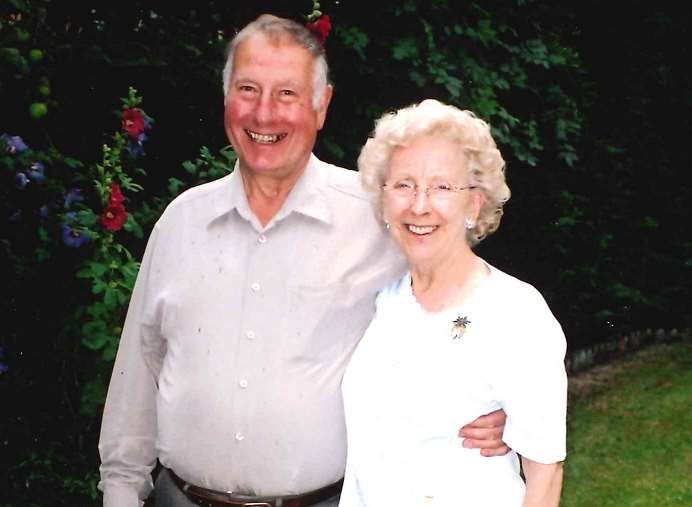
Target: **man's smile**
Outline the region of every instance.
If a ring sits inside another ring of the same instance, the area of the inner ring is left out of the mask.
[[[272,144],[276,143],[286,137],[288,133],[270,134],[262,134],[246,129],[245,128],[245,132],[252,141],[256,143],[265,144]]]

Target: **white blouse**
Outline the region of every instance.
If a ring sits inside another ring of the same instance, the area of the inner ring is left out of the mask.
[[[437,313],[429,313],[420,306],[412,293],[410,273],[383,290],[378,297],[376,314],[350,361],[342,384],[348,439],[346,475],[340,506],[386,507],[391,506],[521,506],[525,491],[517,453],[540,463],[554,463],[565,459],[567,378],[564,367],[565,335],[539,292],[531,286],[489,265],[490,276],[462,305]],[[465,449],[456,434],[462,425],[501,407],[508,414],[503,439],[513,450],[502,457],[482,457],[478,449]]]

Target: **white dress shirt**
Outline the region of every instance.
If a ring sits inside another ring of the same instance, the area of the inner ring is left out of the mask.
[[[239,172],[185,192],[168,206],[151,234],[130,304],[108,392],[99,445],[102,460],[100,488],[104,491],[104,505],[121,507],[138,504],[152,489],[150,473],[157,458],[188,482],[210,489],[260,495],[283,495],[301,493],[330,484],[343,477],[345,461],[345,433],[340,385],[345,366],[372,316],[377,290],[401,276],[406,265],[375,218],[368,196],[360,189],[357,173],[323,163],[313,156],[280,212],[263,228],[249,207]]]
[[[348,460],[340,507],[473,506],[521,507],[526,488],[520,476],[517,453],[540,463],[555,463],[565,458],[566,378],[564,359],[566,345],[563,332],[540,294],[533,287],[490,266],[490,276],[462,305],[437,313],[428,313],[418,304],[412,292],[410,274],[387,288],[378,297],[376,315],[353,355],[343,380],[344,399],[348,440]],[[501,407],[508,414],[503,439],[513,450],[503,457],[481,457],[479,449],[465,449],[457,435],[459,427]],[[454,336],[457,317],[468,322],[462,336]]]

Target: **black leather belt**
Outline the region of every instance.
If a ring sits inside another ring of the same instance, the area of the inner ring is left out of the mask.
[[[176,486],[193,502],[202,507],[308,507],[335,496],[340,493],[343,483],[343,479],[325,487],[298,495],[263,497],[258,497],[239,495],[207,489],[187,483],[170,469],[166,469]]]

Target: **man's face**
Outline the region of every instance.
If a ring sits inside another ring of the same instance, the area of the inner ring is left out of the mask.
[[[233,72],[225,100],[225,131],[238,156],[242,170],[258,175],[283,178],[299,175],[306,165],[315,142],[317,133],[323,126],[331,93],[331,87],[326,91],[321,105],[315,110],[312,103],[314,88],[314,59],[305,49],[290,41],[271,41],[260,34],[254,34],[238,45],[234,58]]]

